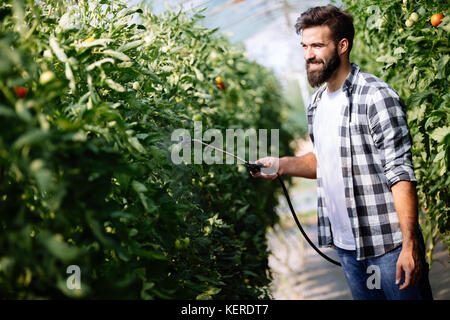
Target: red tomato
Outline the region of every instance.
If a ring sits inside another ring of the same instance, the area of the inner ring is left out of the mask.
[[[26,93],[27,95],[28,89],[26,88],[21,86],[19,87],[14,87],[14,90],[17,95],[20,99],[25,97]]]
[[[431,17],[430,21],[433,26],[436,27],[443,21],[441,21],[444,17],[445,16],[441,13],[437,13],[439,14],[435,14]]]
[[[226,87],[225,86],[223,83],[220,83],[216,84],[219,89],[224,90],[225,90]]]

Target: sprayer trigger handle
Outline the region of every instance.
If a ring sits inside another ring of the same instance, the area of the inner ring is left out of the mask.
[[[260,172],[261,168],[265,166],[261,163],[255,164],[257,163],[246,163],[247,168],[253,173],[257,173]]]

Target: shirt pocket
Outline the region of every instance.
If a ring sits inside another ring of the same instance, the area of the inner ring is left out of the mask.
[[[354,121],[356,122],[350,122],[349,129],[350,127],[350,132],[352,135],[355,134],[366,134],[366,135],[370,134],[369,126],[367,124],[358,122],[359,121]]]
[[[349,123],[350,134],[361,134],[370,135],[370,129],[367,118],[363,115],[359,114],[353,114],[353,115],[350,122]]]

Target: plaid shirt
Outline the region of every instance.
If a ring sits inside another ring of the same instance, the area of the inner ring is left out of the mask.
[[[345,190],[345,201],[353,232],[358,260],[379,256],[399,246],[403,240],[398,217],[395,209],[391,187],[395,183],[401,180],[416,181],[411,160],[411,138],[406,118],[406,109],[404,103],[392,87],[378,78],[362,71],[356,64],[352,64],[351,70],[342,87],[349,102],[342,108],[343,123],[339,126],[340,158]],[[317,170],[318,204],[318,228],[319,246],[323,247],[334,245],[326,204],[319,164]],[[313,125],[315,113],[323,92],[326,88],[326,83],[314,93],[307,111],[309,135],[314,145]]]

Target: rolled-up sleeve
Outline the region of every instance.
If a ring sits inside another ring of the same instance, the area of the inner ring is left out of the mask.
[[[373,91],[368,96],[368,112],[370,128],[374,143],[380,154],[383,167],[390,188],[398,181],[406,181],[417,182],[414,172],[414,168],[411,161],[412,157],[411,152],[412,141],[406,117],[406,108],[403,102],[395,91],[389,87],[373,88]]]

